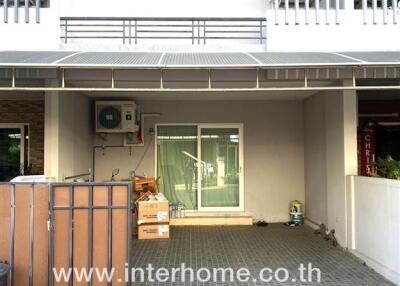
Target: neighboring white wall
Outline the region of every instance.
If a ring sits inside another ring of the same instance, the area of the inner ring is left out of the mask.
[[[297,26],[294,21],[295,19],[295,13],[293,9],[288,12],[289,25],[285,25],[285,10],[279,11],[279,25],[275,25],[275,11],[270,9],[267,13],[267,50],[277,52],[295,52],[304,51],[309,52],[318,51],[322,52],[326,51],[330,52],[345,51],[377,51],[400,50],[400,38],[391,36],[400,32],[400,21],[397,25],[392,23],[392,15],[388,15],[388,23],[384,26],[382,18],[383,13],[380,10],[377,14],[377,25],[372,24],[372,9],[368,14],[368,24],[363,24],[363,15],[362,10],[339,11],[339,25],[336,24],[335,17],[335,11],[332,9],[329,15],[329,24],[327,25],[325,19],[325,11],[321,8],[319,18],[320,24],[316,24],[315,15],[315,10],[310,9],[309,18],[309,24],[305,25],[305,13],[302,9],[298,16],[300,22]],[[392,14],[390,8],[388,13]],[[398,17],[400,20],[400,13]]]
[[[65,176],[69,176],[88,172],[92,167],[92,160],[93,132],[91,128],[90,103],[89,99],[85,96],[79,94],[52,92],[46,92],[45,99],[45,175],[61,181]]]
[[[348,208],[349,214],[349,233],[348,248],[357,256],[365,261],[372,268],[396,284],[400,285],[400,187],[400,181],[376,178],[372,178],[355,176],[349,176],[347,179],[348,186],[347,193],[349,200]]]
[[[46,51],[59,49],[60,37],[60,33],[58,9],[56,5],[53,2],[51,8],[41,8],[40,24],[36,23],[35,12],[34,8],[30,8],[30,23],[25,23],[25,13],[24,8],[19,8],[19,23],[15,23],[14,12],[13,6],[9,8],[8,17],[8,23],[4,23],[4,11],[3,7],[0,7],[0,35],[1,41],[0,50],[27,50],[32,51],[39,50]],[[58,1],[51,1],[56,3]]]
[[[346,175],[357,175],[357,97],[354,91],[338,92],[322,92],[306,100],[305,107],[306,129],[305,158],[306,206],[306,216],[311,220],[326,224],[329,229],[335,229],[337,239],[341,245],[347,245],[347,223]],[[324,127],[315,120],[322,120]],[[322,172],[326,173],[321,176],[316,176]],[[317,168],[322,168],[322,170],[316,171]],[[324,114],[320,113],[321,109]],[[315,97],[323,97],[318,99]]]
[[[119,179],[127,178],[130,170],[134,169],[149,144],[148,152],[138,170],[139,174],[144,172],[149,176],[153,176],[155,167],[155,154],[154,139],[148,133],[148,128],[154,128],[155,123],[244,123],[244,158],[245,190],[245,211],[253,214],[256,219],[265,219],[271,222],[283,222],[288,220],[289,201],[296,199],[304,202],[304,180],[303,113],[301,101],[174,101],[144,101],[139,103],[141,110],[146,113],[161,113],[160,117],[146,119],[146,147],[124,148],[97,148],[95,158],[96,162],[95,170],[96,180],[109,180],[113,168],[120,168]],[[104,142],[96,136],[96,145],[121,145],[121,137],[117,135],[110,135],[108,141]]]

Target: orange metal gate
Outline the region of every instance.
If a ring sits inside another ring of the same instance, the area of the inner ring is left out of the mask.
[[[0,260],[11,264],[8,286],[77,285],[122,285],[127,284],[125,280],[125,268],[129,268],[131,231],[131,184],[111,183],[95,184],[91,183],[67,184],[15,184],[5,183],[0,185]],[[113,280],[109,282],[105,281],[100,282],[95,276],[90,282],[80,282],[75,278],[65,282],[58,282],[54,280],[53,267],[57,270],[70,268],[85,269],[95,268],[108,270],[115,269]]]

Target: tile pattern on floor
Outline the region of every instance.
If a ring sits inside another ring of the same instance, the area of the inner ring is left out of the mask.
[[[220,278],[216,281],[204,283],[199,282],[189,283],[187,280],[184,284],[179,277],[176,283],[171,281],[160,283],[147,281],[142,283],[135,282],[134,285],[336,285],[372,285],[393,285],[371,269],[365,266],[350,254],[338,248],[332,247],[329,243],[314,235],[312,229],[305,226],[293,228],[284,226],[280,224],[271,224],[267,227],[244,226],[194,227],[171,227],[171,240],[134,240],[132,244],[132,268],[144,268],[149,264],[156,268],[164,267],[168,269],[179,267],[184,263],[186,267],[192,267],[195,271],[201,267],[212,268],[233,268],[235,271],[243,267],[250,270],[252,278],[246,283],[233,282],[223,283]],[[259,281],[259,271],[265,267],[275,270],[282,267],[286,268],[290,274],[289,282],[281,283],[274,281],[268,283]],[[301,283],[298,268],[301,263],[306,265],[310,263],[321,270],[321,283]],[[136,280],[141,274],[136,273]]]

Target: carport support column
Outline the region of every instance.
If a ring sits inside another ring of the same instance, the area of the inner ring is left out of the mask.
[[[348,212],[347,208],[346,185],[346,177],[349,175],[354,175],[358,174],[357,143],[357,96],[356,91],[348,90],[326,95],[325,105],[326,147],[326,169],[327,209],[328,225],[329,229],[335,229],[337,238],[342,246],[347,246],[347,218]]]
[[[46,91],[45,94],[45,142],[44,146],[45,150],[44,155],[44,168],[46,177],[51,177],[57,180],[61,179],[60,175],[59,164],[59,142],[61,139],[59,135],[59,131],[60,119],[59,115],[60,113],[60,96],[59,92],[53,91]]]
[[[52,177],[59,181],[68,176],[86,173],[92,168],[93,162],[93,131],[91,127],[92,120],[90,112],[90,99],[84,95],[70,92],[48,91],[45,95],[45,176]]]
[[[75,118],[80,116],[74,105],[74,95],[55,91],[50,91],[45,93],[45,158],[45,176],[54,178],[58,181],[60,181],[66,176],[74,175],[74,142],[76,134],[75,135],[74,122]]]

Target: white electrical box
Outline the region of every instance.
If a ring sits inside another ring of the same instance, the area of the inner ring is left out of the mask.
[[[95,122],[96,132],[103,133],[130,133],[137,132],[139,129],[136,118],[137,106],[134,101],[96,101]]]

